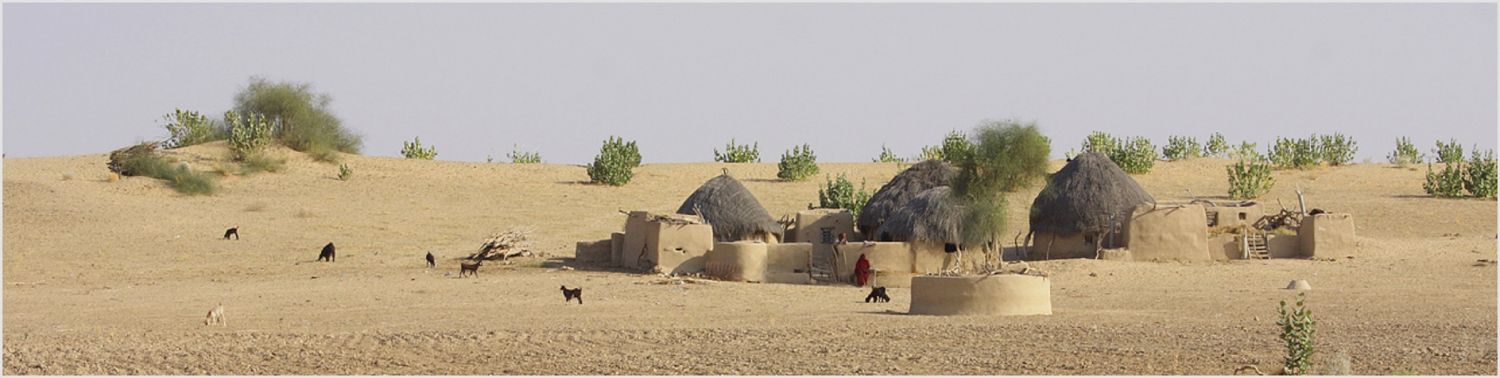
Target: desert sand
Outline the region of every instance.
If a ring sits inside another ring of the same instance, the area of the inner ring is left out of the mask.
[[[1496,229],[1496,201],[1428,198],[1420,188],[1424,171],[1381,164],[1276,172],[1277,185],[1262,203],[1295,205],[1294,185],[1305,188],[1310,206],[1356,216],[1359,253],[1336,261],[1289,259],[1186,264],[1065,260],[1031,263],[1052,273],[1053,316],[908,316],[909,291],[891,288],[891,303],[863,304],[864,290],[848,286],[731,283],[658,284],[658,276],[575,264],[571,259],[575,241],[605,239],[625,221],[619,210],[673,211],[698,185],[728,167],[776,217],[814,204],[822,178],[792,183],[775,180],[776,164],[646,164],[624,188],[590,185],[583,167],[557,164],[519,165],[344,156],[356,173],[350,181],[336,180],[337,165],[315,162],[298,153],[277,150],[289,160],[284,172],[225,177],[216,196],[185,197],[149,177],[108,182],[107,155],[4,159],[3,373],[8,374],[1229,374],[1245,364],[1278,371],[1283,353],[1275,323],[1277,301],[1296,298],[1285,286],[1293,279],[1309,280],[1308,304],[1318,322],[1318,364],[1343,352],[1356,374],[1497,374],[1496,266]],[[1226,160],[1159,162],[1152,173],[1134,176],[1157,200],[1224,196]],[[551,256],[484,266],[476,278],[457,278],[459,258],[473,252],[491,233],[518,227],[534,229],[535,248]],[[824,163],[821,171],[865,181],[871,193],[903,168],[893,163]],[[200,169],[209,169],[226,154],[220,143],[169,151]],[[1038,186],[1010,197],[1011,230],[1021,230]],[[223,302],[228,326],[204,326],[204,314]],[[584,287],[584,304],[564,303],[558,286]],[[339,248],[337,263],[312,262],[329,241]],[[220,240],[224,229],[239,225],[242,241]],[[438,256],[438,268],[429,270],[422,256],[429,250]]]

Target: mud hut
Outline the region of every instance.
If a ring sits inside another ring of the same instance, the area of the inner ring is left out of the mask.
[[[1154,199],[1147,193],[1127,174],[1101,153],[1083,153],[1073,159],[1053,176],[1032,204],[1030,215],[1031,240],[1028,259],[1045,259],[1094,257],[1100,248],[1119,248],[1125,244],[1122,226],[1128,221],[1137,205],[1154,203]]]
[[[938,187],[948,186],[956,175],[956,170],[948,164],[938,160],[928,160],[916,164],[901,172],[878,190],[861,210],[860,215],[856,223],[865,240],[876,240],[889,241],[894,239],[876,233],[880,226],[885,222],[900,208],[923,191]]]
[[[934,273],[942,270],[958,268],[958,261],[962,259],[963,224],[969,209],[952,194],[951,189],[945,185],[921,192],[892,214],[879,228],[880,235],[888,236],[894,241],[904,241],[910,245],[913,263],[913,271],[917,273]],[[971,259],[981,255],[975,254]]]
[[[780,224],[775,221],[753,195],[737,180],[725,174],[709,180],[692,193],[678,209],[676,213],[688,215],[698,215],[713,228],[714,239],[719,242],[727,242],[751,240],[759,240],[770,243],[779,242],[783,232]]]

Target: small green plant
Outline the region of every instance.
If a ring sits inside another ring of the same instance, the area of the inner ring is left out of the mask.
[[[871,197],[871,193],[867,192],[863,180],[857,192],[852,182],[841,172],[836,179],[830,179],[825,176],[826,182],[818,191],[819,203],[818,208],[846,209],[851,211],[856,220],[861,210]]]
[[[587,166],[587,171],[592,182],[616,186],[623,186],[633,178],[633,168],[639,165],[641,158],[634,141],[626,143],[622,138],[612,136],[604,142],[599,153],[591,164]]]
[[[339,172],[337,178],[342,181],[346,181],[350,179],[354,173],[354,170],[347,165],[349,164],[340,164],[339,168]]]
[[[1224,136],[1220,132],[1215,132],[1208,140],[1204,147],[1205,156],[1214,157],[1227,157],[1230,148]]]
[[[895,154],[886,146],[882,144],[882,150],[879,156],[873,160],[873,162],[884,163],[901,163],[906,161],[906,159],[900,157]]]
[[[253,113],[242,116],[232,111],[227,111],[224,116],[225,122],[229,129],[229,145],[234,160],[242,160],[258,153],[273,141],[272,127],[265,116],[258,113]]]
[[[1428,163],[1428,168],[1423,186],[1425,192],[1430,195],[1437,197],[1459,197],[1463,196],[1463,186],[1465,181],[1464,172],[1462,168],[1464,162],[1460,161],[1448,163],[1443,163],[1444,167],[1441,171],[1433,171],[1432,163]]]
[[[538,152],[523,152],[521,151],[513,145],[513,151],[507,155],[511,160],[513,164],[540,164],[542,161]]]
[[[963,131],[952,130],[946,135],[942,143],[942,159],[953,164],[960,164],[970,158],[974,153],[976,146],[967,136]]]
[[[1355,153],[1358,151],[1357,142],[1341,133],[1335,133],[1331,135],[1316,136],[1319,138],[1317,150],[1321,153],[1321,160],[1331,166],[1341,166],[1346,165],[1353,161]]]
[[[1132,174],[1149,173],[1157,159],[1156,149],[1146,137],[1131,137],[1124,140],[1119,146],[1114,149],[1110,155],[1111,160],[1126,172]]]
[[[434,146],[423,147],[419,137],[417,137],[411,142],[403,142],[403,147],[400,153],[407,159],[413,159],[432,160],[437,156],[437,152]]]
[[[1227,154],[1229,158],[1239,160],[1258,161],[1262,161],[1267,158],[1258,152],[1257,147],[1257,143],[1253,143],[1246,141],[1242,141],[1242,143],[1237,146],[1230,149]]]
[[[1314,136],[1306,139],[1284,138],[1278,137],[1276,142],[1268,152],[1267,157],[1276,168],[1281,169],[1293,168],[1298,169],[1305,169],[1315,167],[1323,155],[1319,149],[1318,139]]]
[[[1476,146],[1473,151],[1472,155],[1465,172],[1464,187],[1471,195],[1481,198],[1496,198],[1497,184],[1496,160],[1493,150],[1486,151],[1482,156]]]
[[[819,172],[819,169],[816,163],[816,157],[809,145],[804,144],[800,146],[796,146],[782,155],[777,176],[783,180],[794,181],[798,181],[803,180]]]
[[[1169,161],[1177,161],[1195,158],[1201,155],[1200,147],[1197,142],[1196,138],[1175,136],[1170,136],[1167,144],[1162,148],[1162,156]]]
[[[1296,375],[1303,375],[1309,372],[1315,352],[1316,320],[1313,319],[1311,310],[1305,307],[1305,293],[1299,293],[1295,308],[1288,309],[1286,301],[1282,300],[1278,309],[1279,318],[1276,324],[1281,328],[1280,338],[1286,344],[1286,355],[1284,359],[1284,370],[1287,374]]]
[[[176,108],[173,113],[163,116],[163,121],[167,123],[163,126],[169,133],[169,138],[162,143],[165,148],[178,148],[225,138],[222,132],[213,121],[206,116],[194,111],[186,111]]]
[[[1436,141],[1436,147],[1433,151],[1437,157],[1437,162],[1442,163],[1451,163],[1462,162],[1464,158],[1464,154],[1462,146],[1455,140],[1450,139],[1450,143],[1445,143],[1441,141]]]
[[[1118,139],[1105,132],[1095,131],[1088,135],[1083,143],[1082,148],[1084,152],[1094,152],[1101,153],[1107,156],[1111,156],[1118,147],[1119,143]]]
[[[941,147],[939,146],[923,146],[917,159],[922,161],[931,160],[944,160]]]
[[[718,149],[714,149],[714,159],[717,162],[732,163],[741,163],[760,162],[759,150],[757,142],[752,145],[742,145],[736,144],[734,138],[726,144],[725,150],[722,154]]]
[[[1404,166],[1421,163],[1423,159],[1422,155],[1408,137],[1401,137],[1396,140],[1396,145],[1395,149],[1388,157],[1388,161],[1399,166]]]
[[[1273,187],[1275,181],[1272,175],[1270,165],[1260,161],[1251,161],[1241,160],[1236,163],[1226,166],[1229,188],[1229,196],[1236,199],[1253,199],[1265,194]]]

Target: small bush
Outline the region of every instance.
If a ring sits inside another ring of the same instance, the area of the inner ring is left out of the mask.
[[[1319,140],[1319,144],[1317,148],[1321,153],[1322,161],[1332,166],[1341,166],[1346,165],[1353,161],[1354,155],[1358,151],[1357,142],[1341,133],[1335,133],[1332,135],[1326,135],[1318,136]]]
[[[1464,158],[1464,154],[1462,146],[1455,140],[1450,139],[1450,143],[1444,143],[1441,141],[1436,141],[1436,147],[1434,152],[1437,157],[1437,162],[1442,163],[1453,163],[1462,162]]]
[[[342,181],[346,181],[350,179],[355,171],[346,164],[341,164],[339,167],[339,172],[337,178]]]
[[[1286,169],[1290,168],[1303,169],[1314,167],[1323,156],[1322,152],[1318,149],[1318,141],[1315,136],[1305,139],[1282,138],[1278,137],[1276,142],[1266,156],[1277,169]]]
[[[1230,198],[1241,199],[1253,199],[1265,194],[1274,186],[1274,178],[1271,172],[1271,166],[1262,162],[1241,160],[1234,164],[1226,166],[1228,176],[1229,192]]]
[[[401,151],[402,156],[408,159],[413,159],[432,160],[437,156],[437,152],[434,146],[423,147],[419,137],[415,137],[413,142],[403,142],[403,147]]]
[[[263,153],[257,153],[244,158],[241,163],[241,175],[246,175],[261,172],[270,172],[274,173],[279,172],[285,167],[285,161],[280,159],[273,158]]]
[[[1440,171],[1434,172],[1432,168],[1432,163],[1428,163],[1428,169],[1423,187],[1425,192],[1430,195],[1437,197],[1459,197],[1463,196],[1463,188],[1465,180],[1462,161],[1450,163],[1444,163],[1444,168]]]
[[[165,115],[163,119],[166,123],[163,127],[169,132],[169,138],[162,143],[165,148],[175,148],[189,146],[224,138],[222,131],[213,121],[206,116],[194,111],[186,111],[176,108],[173,113]]]
[[[736,144],[734,138],[726,144],[725,152],[720,153],[718,149],[714,149],[714,159],[717,162],[732,163],[741,163],[760,162],[758,142],[753,145],[740,145]]]
[[[1158,157],[1155,148],[1147,138],[1141,137],[1129,137],[1111,152],[1110,158],[1127,173],[1134,174],[1146,173],[1150,171]]]
[[[520,151],[513,146],[513,151],[507,155],[511,160],[513,164],[538,164],[542,162],[539,153],[535,152],[524,152]],[[491,159],[487,159],[487,161]]]
[[[901,163],[907,160],[898,156],[892,152],[889,148],[882,144],[882,150],[879,156],[873,160],[873,162],[884,163],[889,163],[893,162],[897,163]]]
[[[819,202],[818,208],[841,209],[851,210],[855,219],[857,219],[861,210],[872,196],[865,188],[863,180],[857,192],[852,183],[844,174],[840,173],[837,179],[828,179],[825,175],[826,183],[818,192]]]
[[[1397,139],[1395,149],[1388,157],[1389,162],[1403,167],[1412,164],[1421,163],[1423,159],[1422,155],[1408,137],[1401,137]]]
[[[1201,156],[1200,148],[1195,138],[1188,137],[1170,136],[1167,145],[1162,148],[1162,156],[1169,161],[1177,161],[1195,158]]]
[[[816,157],[809,145],[805,144],[800,146],[796,146],[782,155],[780,163],[778,165],[779,170],[777,176],[783,180],[794,181],[798,181],[803,180],[819,172],[819,168],[816,164]]]
[[[115,151],[111,155],[111,170],[127,176],[142,176],[165,180],[172,189],[187,195],[203,195],[212,194],[216,188],[211,177],[204,173],[192,171],[186,164],[174,165],[165,157],[155,153],[155,143],[143,143],[138,145]]]
[[[1281,301],[1278,310],[1279,318],[1276,324],[1281,328],[1280,338],[1286,344],[1286,355],[1284,359],[1284,371],[1289,374],[1296,375],[1304,375],[1310,371],[1313,357],[1316,351],[1315,341],[1317,321],[1313,319],[1311,311],[1304,306],[1305,294],[1299,293],[1295,307],[1289,310],[1285,300]]]
[[[634,141],[627,143],[621,138],[611,136],[601,147],[600,154],[596,156],[593,163],[588,166],[587,170],[592,182],[616,186],[623,186],[633,178],[633,168],[639,165],[641,158]]]
[[[1257,144],[1246,141],[1242,141],[1242,143],[1236,147],[1230,149],[1227,154],[1229,158],[1238,160],[1257,161],[1262,161],[1267,159],[1257,151]]]
[[[972,157],[976,148],[975,144],[961,131],[954,130],[947,134],[944,139],[942,145],[942,159],[953,164],[960,164]]]
[[[225,123],[229,129],[228,143],[234,160],[241,161],[248,157],[258,153],[272,142],[272,128],[265,116],[260,114],[254,113],[242,116],[233,111],[229,111],[224,114]]]
[[[1225,138],[1221,133],[1215,132],[1208,140],[1204,147],[1205,156],[1216,157],[1227,157],[1230,148]]]
[[[924,146],[921,150],[918,159],[923,161],[930,160],[945,160],[940,146]]]
[[[1097,152],[1109,156],[1113,155],[1115,149],[1118,148],[1119,143],[1118,139],[1104,132],[1095,131],[1087,136],[1082,146],[1083,152]]]
[[[1464,181],[1464,187],[1471,195],[1481,198],[1496,198],[1497,184],[1496,160],[1493,150],[1486,151],[1482,156],[1476,145],[1471,159],[1466,168],[1466,173]]]
[[[313,92],[311,84],[290,82],[272,82],[263,78],[251,77],[249,85],[234,96],[235,111],[246,114],[255,113],[264,115],[277,126],[274,131],[275,137],[285,145],[297,151],[313,153],[315,158],[333,156],[328,150],[347,153],[358,153],[362,142],[359,136],[344,128],[341,122],[329,109],[332,98],[326,94]]]

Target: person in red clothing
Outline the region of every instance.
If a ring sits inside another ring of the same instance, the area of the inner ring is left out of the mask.
[[[865,286],[870,274],[870,262],[863,253],[861,255],[856,264],[855,269],[855,277],[857,286],[861,287]]]

